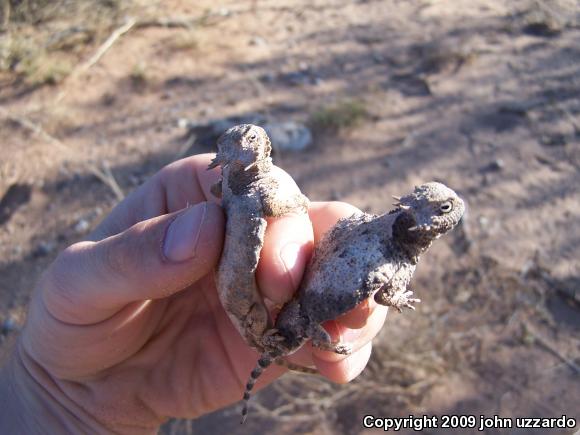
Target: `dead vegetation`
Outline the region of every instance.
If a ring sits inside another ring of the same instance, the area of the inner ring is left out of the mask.
[[[331,133],[333,134],[360,126],[362,122],[369,118],[369,114],[366,103],[359,99],[344,99],[319,108],[311,113],[309,123],[312,129],[320,135]]]
[[[99,41],[129,9],[131,2],[102,1],[59,1],[53,2],[37,0],[11,2],[10,0],[4,0],[2,7],[3,12],[2,25],[3,33],[0,37],[0,73],[12,73],[30,86],[54,85],[63,81],[73,70],[74,66],[79,62],[79,58],[91,44]]]

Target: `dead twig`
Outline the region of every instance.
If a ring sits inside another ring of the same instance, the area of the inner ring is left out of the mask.
[[[571,368],[576,374],[580,374],[580,366],[572,360],[563,354],[557,349],[549,343],[549,341],[540,335],[531,327],[529,323],[523,321],[523,325],[527,333],[533,337],[535,341],[551,353],[559,358],[563,362]]]
[[[137,20],[133,18],[129,18],[123,25],[113,31],[107,39],[98,49],[93,55],[93,56],[84,63],[78,68],[78,73],[81,73],[89,69],[98,62],[101,58],[114,44],[122,35],[130,31],[137,22]]]
[[[122,201],[124,198],[124,194],[121,188],[117,182],[109,166],[108,162],[104,161],[102,163],[102,171],[98,166],[89,164],[85,164],[86,169],[90,172],[96,177],[104,184],[109,187],[119,201]]]
[[[44,130],[41,125],[37,124],[25,117],[12,114],[0,106],[0,115],[6,119],[11,121],[30,131],[41,139],[62,150],[68,153],[74,153],[73,149],[65,144],[61,141]],[[117,182],[109,166],[106,162],[102,162],[103,170],[93,163],[87,162],[80,162],[81,166],[96,177],[112,191],[116,198],[121,202],[124,198],[124,194],[121,188]]]
[[[200,22],[200,18],[181,18],[161,17],[163,18],[145,19],[139,20],[135,25],[136,28],[158,27],[171,28],[180,28],[191,29]]]
[[[123,25],[114,30],[111,34],[105,41],[89,59],[73,70],[68,79],[69,82],[77,78],[87,71],[99,61],[102,57],[115,43],[120,37],[131,30],[135,26],[137,22],[135,18],[129,18]],[[66,97],[68,90],[64,89],[55,97],[54,105],[60,102]]]

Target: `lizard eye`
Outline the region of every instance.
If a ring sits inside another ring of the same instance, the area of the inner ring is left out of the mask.
[[[453,208],[453,204],[450,202],[452,201],[446,201],[440,205],[440,211],[444,213],[449,213]]]

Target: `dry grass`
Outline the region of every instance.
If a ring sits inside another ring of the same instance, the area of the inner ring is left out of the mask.
[[[369,117],[369,113],[366,105],[363,101],[355,99],[344,99],[333,104],[322,107],[314,111],[310,116],[309,124],[315,132],[328,132],[335,133],[356,127]]]
[[[74,69],[74,65],[78,64],[85,51],[96,42],[100,42],[131,8],[133,3],[110,0],[90,1],[86,0],[78,1],[63,0],[51,2],[47,1],[32,0],[20,2],[3,2],[3,14],[1,22],[5,33],[0,36],[0,73],[11,74],[30,86],[53,85],[62,82]]]

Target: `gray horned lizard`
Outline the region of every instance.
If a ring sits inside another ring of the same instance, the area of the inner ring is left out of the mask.
[[[285,304],[277,317],[274,328],[262,332],[261,346],[264,350],[255,369],[251,373],[243,398],[242,423],[247,415],[250,393],[262,371],[273,362],[296,351],[310,338],[316,347],[342,354],[349,354],[352,350],[345,344],[333,342],[321,324],[349,311],[366,298],[373,297],[378,304],[395,307],[399,311],[406,307],[414,309],[413,304],[420,301],[411,297],[412,293],[407,287],[418,262],[420,254],[426,251],[435,239],[448,232],[458,224],[465,210],[464,203],[453,190],[440,183],[430,182],[417,187],[412,193],[396,200],[395,209],[380,216],[362,213],[340,220],[325,236],[317,246],[305,273],[301,286],[292,300]]]
[[[272,173],[273,165],[270,155],[271,149],[270,141],[265,131],[260,127],[248,123],[230,128],[218,140],[218,153],[207,169],[222,166],[222,179],[212,187],[211,191],[216,196],[222,198],[222,203],[227,219],[224,247],[216,275],[216,282],[221,303],[236,328],[249,345],[263,352],[261,341],[264,332],[272,328],[272,322],[256,283],[255,276],[267,226],[266,217],[276,217],[291,213],[307,213],[309,201],[304,195],[297,193],[291,195],[283,193]]]

